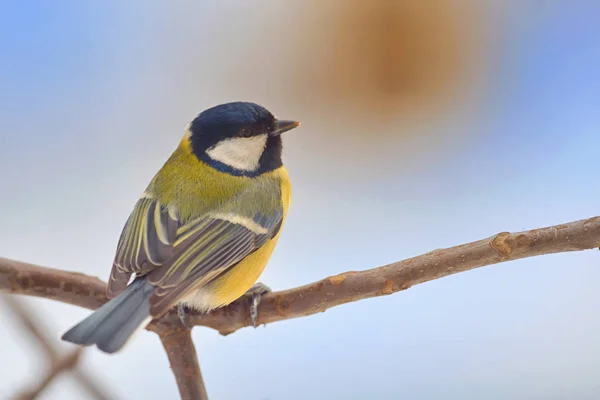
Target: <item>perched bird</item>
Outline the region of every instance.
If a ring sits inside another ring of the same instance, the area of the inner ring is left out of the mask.
[[[282,160],[282,143],[281,134],[299,126],[299,122],[279,120],[263,107],[250,102],[234,102],[220,105],[203,111],[187,126],[184,137],[175,151],[155,176],[136,204],[121,234],[106,292],[111,300],[64,334],[61,339],[83,346],[95,345],[104,352],[113,353],[121,349],[135,332],[176,305],[182,310],[184,305],[205,312],[229,304],[253,288],[263,289],[260,285],[252,287],[263,271],[276,245],[291,197],[290,181]]]

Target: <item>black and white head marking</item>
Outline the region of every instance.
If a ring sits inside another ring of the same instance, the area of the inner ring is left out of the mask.
[[[217,169],[234,175],[249,176],[254,176],[274,170],[282,165],[281,155],[282,149],[282,143],[279,134],[285,130],[279,128],[279,122],[268,110],[254,103],[236,102],[221,105],[208,109],[197,116],[189,125],[189,139],[194,153],[200,160]]]

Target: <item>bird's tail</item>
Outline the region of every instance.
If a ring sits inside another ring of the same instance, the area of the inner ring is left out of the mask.
[[[62,340],[84,346],[96,344],[99,349],[107,353],[114,353],[121,349],[126,343],[139,329],[143,329],[151,320],[149,298],[155,288],[144,278],[137,278],[122,293],[102,306],[85,319],[73,327],[62,336]]]

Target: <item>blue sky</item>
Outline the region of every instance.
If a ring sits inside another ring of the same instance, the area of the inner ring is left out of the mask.
[[[0,204],[6,212],[0,232],[0,256],[107,277],[119,233],[137,197],[177,143],[187,121],[204,108],[221,101],[255,98],[279,115],[302,120],[302,129],[286,140],[285,161],[293,181],[294,199],[281,241],[261,280],[276,289],[293,287],[344,271],[367,269],[429,251],[487,237],[501,231],[519,231],[591,217],[599,214],[600,128],[600,25],[596,24],[600,6],[594,1],[490,3],[485,15],[491,36],[482,92],[476,98],[420,123],[415,130],[438,133],[445,146],[408,145],[398,136],[372,146],[368,157],[361,153],[357,132],[370,125],[353,126],[342,117],[350,112],[341,105],[337,110],[316,97],[310,106],[278,94],[284,89],[260,76],[240,86],[230,73],[239,67],[238,49],[266,46],[243,18],[267,24],[272,15],[263,13],[265,4],[282,13],[273,3],[210,2],[166,7],[160,3],[0,2],[0,182],[4,185]],[[472,271],[418,286],[399,294],[345,305],[318,315],[240,331],[226,337],[198,327],[193,333],[209,393],[216,399],[395,399],[401,395],[409,399],[595,399],[600,397],[600,357],[598,308],[599,252],[590,251],[526,259]],[[170,398],[177,389],[157,337],[144,331],[123,353],[111,358],[94,351],[86,352],[85,367],[100,377],[118,398]],[[31,381],[42,367],[36,347],[13,326],[10,314],[0,307],[5,322],[0,330],[2,398]],[[89,311],[44,300],[30,300],[49,332],[57,337]],[[45,395],[45,399],[82,399],[82,391],[65,375]],[[412,129],[407,125],[391,123],[382,130]],[[241,26],[247,35],[228,33],[229,26]]]

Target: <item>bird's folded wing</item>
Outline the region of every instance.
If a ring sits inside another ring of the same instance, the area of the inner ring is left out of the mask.
[[[132,274],[144,274],[162,265],[171,258],[178,229],[181,225],[174,210],[161,205],[159,201],[149,197],[142,197],[136,204],[125,225],[120,237],[108,284],[108,289],[107,293],[109,297],[114,297],[123,291],[127,285]]]
[[[277,234],[283,220],[283,210],[281,206],[273,207],[271,212],[262,212],[245,208],[243,213],[234,212],[229,209],[215,210],[185,223],[178,220],[176,211],[163,207],[157,200],[142,197],[138,202],[122,233],[109,282],[109,295],[113,296],[121,292],[126,286],[132,273],[145,276],[157,289],[151,298],[151,312],[153,316],[161,315],[175,304],[177,300],[193,289],[200,287],[225,272]],[[254,202],[236,199],[246,205]]]

